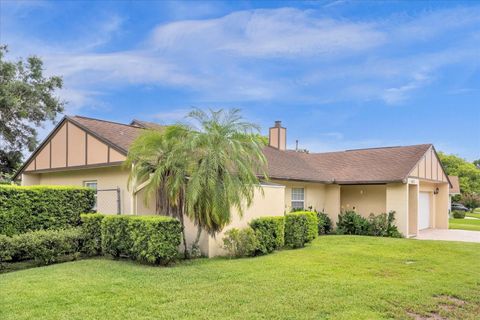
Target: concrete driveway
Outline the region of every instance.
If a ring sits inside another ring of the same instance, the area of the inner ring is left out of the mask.
[[[427,229],[425,230],[421,230],[415,239],[422,240],[437,240],[452,241],[473,242],[480,243],[480,231],[455,230],[439,229]]]

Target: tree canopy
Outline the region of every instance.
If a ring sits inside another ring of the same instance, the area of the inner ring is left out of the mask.
[[[0,178],[11,175],[21,162],[23,151],[33,151],[37,145],[37,128],[43,125],[44,121],[54,121],[57,115],[63,111],[64,102],[55,96],[55,90],[62,88],[62,80],[59,76],[43,77],[43,62],[39,57],[31,56],[25,60],[11,61],[6,61],[5,56],[8,51],[6,46],[0,46],[0,165]]]
[[[461,193],[464,194],[466,193],[471,194],[471,193],[480,194],[480,170],[475,164],[468,161],[455,155],[446,154],[440,151],[438,154],[447,174],[457,176],[459,177]]]

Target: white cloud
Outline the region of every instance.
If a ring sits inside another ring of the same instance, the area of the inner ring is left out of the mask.
[[[311,12],[288,8],[269,10],[257,10],[234,12],[218,19],[180,21],[157,27],[153,33],[151,44],[160,50],[184,50],[186,45],[195,50],[200,45],[204,50],[216,52],[221,51],[238,55],[257,57],[276,57],[325,55],[330,56],[337,54],[348,55],[378,46],[385,42],[386,38],[384,33],[375,29],[375,24],[363,23],[356,23],[325,18],[315,18]],[[200,56],[206,52],[197,52]]]

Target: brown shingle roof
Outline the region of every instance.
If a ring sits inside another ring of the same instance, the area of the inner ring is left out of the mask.
[[[78,116],[74,116],[72,117],[67,117],[69,120],[93,133],[99,137],[116,146],[126,153],[132,142],[139,136],[143,129],[138,127],[114,122]]]
[[[423,144],[421,145],[351,150],[338,152],[318,153],[306,153],[291,151],[280,151],[271,147],[264,147],[264,153],[268,162],[268,172],[270,177],[276,179],[306,181],[343,184],[400,182],[407,178],[409,173],[431,146],[431,144]],[[111,146],[126,154],[131,144],[140,134],[145,129],[159,129],[163,127],[155,123],[137,120],[133,120],[130,125],[80,116],[66,117],[66,118]],[[24,167],[16,174],[18,175]]]
[[[312,181],[343,184],[397,182],[403,181],[425,153],[431,147],[430,143],[420,145],[352,150],[338,152],[318,153],[300,153],[292,151],[280,151],[270,147],[265,147],[265,154],[269,163],[269,173],[272,178]]]
[[[450,194],[460,194],[459,176],[448,176],[449,179],[451,184],[450,190]]]
[[[164,128],[165,127],[159,124],[154,122],[152,122],[134,119],[130,124],[132,126],[140,127],[140,128],[156,130],[160,130]]]
[[[318,153],[306,153],[291,151],[280,151],[271,147],[264,147],[264,153],[268,162],[268,172],[270,177],[276,179],[294,180],[344,184],[398,182],[403,181],[425,153],[430,148],[431,144],[420,145],[350,150],[338,152]],[[127,152],[131,144],[144,128],[151,129],[158,129],[163,127],[155,123],[138,120],[133,120],[130,125],[84,117],[76,116],[69,119],[86,128],[98,136],[119,147]]]

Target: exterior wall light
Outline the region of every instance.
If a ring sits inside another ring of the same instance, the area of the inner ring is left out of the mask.
[[[437,195],[439,192],[439,188],[438,187],[434,190],[434,194]]]

